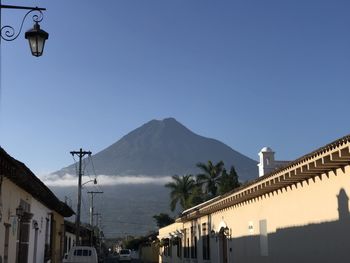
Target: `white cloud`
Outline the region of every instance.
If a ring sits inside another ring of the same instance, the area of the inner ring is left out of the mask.
[[[116,176],[99,175],[96,177],[98,185],[117,185],[140,184],[155,184],[164,185],[172,180],[170,176],[163,177],[139,176]],[[74,175],[67,174],[63,176],[53,175],[45,175],[40,177],[44,184],[48,186],[55,186],[55,187],[59,186],[63,187],[72,186],[77,186],[78,182],[78,176]],[[86,184],[92,187],[94,176],[83,176],[82,180],[82,184]]]

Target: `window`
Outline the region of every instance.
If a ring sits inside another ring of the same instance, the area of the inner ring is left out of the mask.
[[[187,242],[186,251],[187,256],[185,257],[190,258],[190,240],[191,239],[187,238]]]
[[[168,256],[168,245],[164,245],[164,256]]]
[[[164,256],[171,256],[171,244],[169,239],[167,238],[165,239],[163,239],[164,249]],[[127,252],[130,253],[130,252],[131,251]]]
[[[178,237],[176,241],[177,243],[177,257],[181,258],[182,256],[182,239]]]
[[[190,250],[189,243],[188,232],[189,231],[185,230],[184,235],[184,258],[188,258],[190,257],[189,248]]]
[[[197,257],[197,242],[196,231],[196,227],[195,225],[191,227],[191,258],[196,259]]]
[[[120,252],[120,254],[130,254],[130,250],[128,249],[122,249]]]
[[[209,234],[208,230],[207,225],[208,224],[204,223],[202,225],[202,246],[203,256],[203,260],[210,260],[210,241]]]
[[[72,240],[70,236],[68,239],[68,246],[67,253],[69,251],[72,246]]]
[[[4,251],[4,255],[3,260],[4,258],[4,263],[7,263],[8,261],[9,242],[10,231],[10,227],[11,225],[7,223],[4,223],[5,227],[5,234]]]
[[[171,252],[170,254],[171,249],[168,244],[164,246],[164,255],[167,256],[171,256]]]
[[[87,257],[85,256],[90,256],[92,255],[92,251],[88,249],[76,249],[74,252],[74,256],[82,256]]]
[[[50,223],[49,218],[46,218],[45,231],[45,245],[49,245],[49,239]]]
[[[193,240],[192,249],[192,258],[197,259],[197,242],[198,244],[197,240],[197,237],[195,236]]]
[[[168,249],[169,249],[168,254],[169,257],[172,257],[172,242],[173,241],[169,240],[169,244]]]

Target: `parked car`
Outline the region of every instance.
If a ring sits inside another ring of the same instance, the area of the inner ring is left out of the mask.
[[[94,247],[84,246],[73,246],[70,251],[64,256],[63,263],[98,263],[97,254],[96,250]]]
[[[119,257],[118,260],[121,261],[129,261],[130,263],[131,259],[131,250],[129,249],[121,249],[119,253]]]

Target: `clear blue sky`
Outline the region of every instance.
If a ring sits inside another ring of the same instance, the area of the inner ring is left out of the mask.
[[[35,58],[30,55],[28,45],[22,36],[14,42],[1,42],[1,64],[0,144],[9,154],[23,162],[38,175],[59,169],[73,162],[69,152],[81,148],[96,153],[113,143],[130,131],[150,120],[173,117],[198,134],[220,140],[236,150],[254,159],[262,146],[270,146],[275,150],[277,159],[294,159],[349,133],[350,63],[350,0],[344,0],[178,0],[113,0],[7,1],[3,0],[3,4],[35,5],[48,8],[41,26],[50,33],[43,58]],[[3,24],[19,25],[23,12],[3,10]],[[28,30],[32,25],[28,19],[24,27]]]

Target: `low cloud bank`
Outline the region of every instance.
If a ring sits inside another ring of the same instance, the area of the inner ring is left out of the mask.
[[[164,185],[172,180],[170,176],[155,177],[147,176],[126,176],[108,175],[110,176],[104,175],[99,175],[96,177],[98,185],[127,185],[134,184],[132,185],[139,184],[153,184]],[[60,187],[77,186],[78,180],[78,176],[74,175],[67,174],[63,176],[53,175],[46,175],[40,177],[44,184],[48,186]],[[93,182],[94,176],[82,176],[82,184],[86,183],[86,186],[94,186]]]

